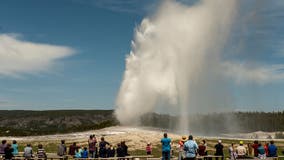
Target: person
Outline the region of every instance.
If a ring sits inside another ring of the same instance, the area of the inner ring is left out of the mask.
[[[66,149],[67,151],[65,144],[65,140],[61,140],[61,144],[58,145],[58,149],[57,154],[58,156],[62,156],[66,155]]]
[[[46,159],[47,157],[45,150],[46,149],[44,149],[42,144],[39,144],[38,147],[37,153],[37,157],[41,159]]]
[[[260,142],[258,145],[257,151],[258,149],[258,158],[261,159],[266,159],[265,149],[264,148],[261,144]]]
[[[95,156],[96,152],[95,154],[96,143],[97,143],[95,135],[90,135],[90,137],[88,141],[89,149],[90,156],[91,158],[95,158]]]
[[[5,159],[6,160],[10,160],[14,157],[13,153],[13,149],[11,145],[12,144],[7,144],[5,150],[4,148],[5,157],[4,155]]]
[[[240,141],[239,145],[236,149],[237,157],[238,159],[242,159],[246,158],[246,153],[247,155],[246,149],[243,144],[243,141]]]
[[[188,160],[194,160],[196,159],[196,155],[198,147],[197,143],[193,140],[193,136],[191,135],[189,135],[188,139],[184,144],[185,158],[183,159]]]
[[[207,146],[206,140],[204,138],[202,141],[205,147],[206,147],[205,151],[205,155],[208,155]]]
[[[31,159],[33,157],[33,153],[32,149],[31,144],[27,144],[27,145],[24,149],[24,155],[25,159]]]
[[[6,140],[2,140],[2,142],[0,146],[0,154],[5,154],[5,149],[7,146],[7,141]]]
[[[117,152],[117,157],[125,157],[124,152],[122,148],[120,143],[117,144],[116,154]]]
[[[184,149],[183,151],[184,147],[184,143],[187,141],[187,137],[186,136],[182,136],[180,141],[179,142],[179,155],[178,160],[182,160],[185,156],[184,153]]]
[[[97,139],[94,133],[93,136],[93,141],[95,144],[94,154],[94,158],[98,158],[98,150],[97,143]]]
[[[84,147],[83,151],[81,153],[81,158],[88,158],[88,152],[87,147]]]
[[[268,148],[268,156],[271,157],[277,157],[277,148],[274,144],[274,142],[275,141],[271,140],[269,145]]]
[[[73,144],[69,146],[69,150],[68,154],[72,156],[76,155],[75,154],[75,152],[77,148],[76,142],[73,143]]]
[[[107,157],[114,157],[115,155],[115,148],[111,145],[110,145],[107,150]]]
[[[267,152],[269,152],[268,149],[269,143],[265,143],[264,146],[266,156],[267,158],[269,153]]]
[[[18,145],[16,140],[13,140],[12,146],[13,150],[13,154],[14,156],[19,154],[18,149]]]
[[[236,158],[236,154],[234,148],[234,144],[233,142],[229,148],[229,152],[230,158],[231,160],[235,160]]]
[[[162,160],[170,160],[171,156],[170,151],[171,153],[171,139],[169,138],[168,137],[167,133],[164,133],[164,137],[161,139],[162,147]]]
[[[106,141],[105,141],[104,137],[101,137],[101,140],[99,144],[99,157],[104,158],[106,158],[106,145],[108,145],[110,144]]]
[[[125,156],[129,156],[128,150],[128,146],[126,145],[125,141],[122,141],[121,144],[122,150],[123,148],[124,154]]]
[[[77,158],[81,158],[83,150],[82,149],[80,146],[76,147],[75,152],[75,153],[74,157]]]
[[[223,150],[224,147],[221,140],[218,140],[218,142],[215,146],[216,151],[215,154],[217,156],[222,156],[221,160],[222,159],[223,160],[224,155]],[[218,159],[217,157],[216,159]]]
[[[248,151],[247,155],[249,156],[253,155],[252,150],[253,152],[253,149],[251,145],[251,143],[247,143]]]
[[[152,147],[150,142],[148,142],[146,148],[146,153],[147,155],[151,155],[152,153]]]
[[[204,143],[205,142],[201,141],[198,147],[198,155],[201,156],[205,156],[206,155],[205,150],[206,152],[206,146],[205,148]]]
[[[254,152],[254,157],[258,157],[258,142],[256,139],[252,145],[253,151],[254,151],[253,154]]]

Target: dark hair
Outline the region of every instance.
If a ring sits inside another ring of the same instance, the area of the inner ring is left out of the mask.
[[[43,148],[43,145],[42,144],[38,144],[38,148],[41,149]]]
[[[65,144],[65,140],[61,140],[61,144]]]
[[[90,139],[94,138],[93,137],[93,135],[90,135]]]
[[[164,137],[167,138],[167,133],[164,133]]]
[[[18,142],[15,140],[13,140],[13,144],[16,144]]]
[[[272,140],[271,139],[270,144],[274,144],[274,141]]]
[[[2,140],[2,144],[5,144],[7,141],[6,140]]]
[[[72,142],[74,143],[72,144],[76,146],[76,142]]]
[[[101,141],[104,141],[104,137],[101,137]]]
[[[188,139],[191,140],[193,140],[193,136],[191,135],[189,135]]]
[[[31,144],[27,144],[27,147],[31,147]]]

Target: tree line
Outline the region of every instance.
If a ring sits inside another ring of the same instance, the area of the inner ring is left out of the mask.
[[[284,130],[284,111],[280,112],[239,112],[219,113],[197,114],[188,115],[189,126],[188,126],[192,133],[193,132],[200,133],[204,133],[208,135],[213,135],[225,133],[229,133],[236,132],[238,133],[245,132],[243,133],[259,131],[274,132],[278,132],[279,136]],[[148,113],[141,118],[142,125],[156,127],[160,127],[164,128],[173,129],[173,130],[178,129],[177,127],[181,119],[177,116],[163,115],[156,113]]]

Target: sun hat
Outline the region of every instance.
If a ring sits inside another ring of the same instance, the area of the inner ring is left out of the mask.
[[[186,136],[182,136],[181,142],[182,141],[187,141],[187,137]]]

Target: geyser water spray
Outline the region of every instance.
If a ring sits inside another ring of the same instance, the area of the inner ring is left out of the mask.
[[[154,15],[143,19],[140,25],[136,29],[131,51],[126,59],[126,68],[123,81],[116,102],[117,107],[115,112],[118,119],[122,124],[138,124],[141,116],[146,113],[155,111],[161,100],[166,105],[162,108],[164,112],[168,110],[174,110],[176,115],[181,117],[179,128],[184,131],[188,131],[188,118],[189,114],[215,111],[225,109],[230,99],[224,81],[222,77],[221,53],[225,45],[230,32],[235,13],[237,7],[236,0],[206,0],[198,1],[192,6],[173,0],[167,0],[162,3]]]

